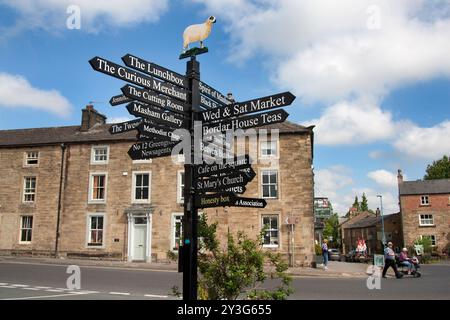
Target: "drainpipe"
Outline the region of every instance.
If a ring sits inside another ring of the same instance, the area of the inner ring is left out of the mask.
[[[63,142],[61,145],[61,164],[60,177],[59,192],[58,199],[57,220],[56,230],[55,245],[54,256],[57,257],[58,253],[58,249],[60,233],[60,221],[61,207],[62,197],[63,177],[64,163],[66,146]]]

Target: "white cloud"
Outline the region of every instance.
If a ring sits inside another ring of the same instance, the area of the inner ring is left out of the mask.
[[[426,159],[437,159],[450,153],[450,121],[447,120],[433,127],[427,128],[423,128],[412,124],[406,125],[399,129],[398,137],[394,143],[395,148],[400,151],[409,156]]]
[[[68,100],[56,90],[45,90],[33,87],[24,77],[17,75],[12,75],[5,73],[0,73],[0,107],[13,108],[30,108],[42,110],[53,113],[63,117],[68,116],[72,108]]]
[[[318,101],[329,103],[362,95],[372,95],[380,98],[396,88],[419,81],[425,81],[437,76],[450,76],[450,61],[446,55],[450,50],[450,19],[449,15],[450,1],[440,1],[438,6],[432,6],[428,0],[343,0],[339,1],[329,0],[303,1],[281,0],[236,0],[232,1],[216,0],[195,0],[204,4],[208,13],[216,14],[226,20],[227,29],[233,42],[231,58],[239,62],[257,53],[267,54],[272,61],[271,67],[276,69],[273,79],[278,86],[291,89],[295,95],[303,98],[303,102]],[[368,21],[373,18],[373,14],[367,11],[369,7],[376,5],[379,10],[380,30],[374,30],[367,27]]]
[[[316,143],[323,145],[353,145],[367,143],[390,138],[395,134],[396,127],[389,112],[381,110],[377,105],[368,99],[359,99],[358,101],[338,103],[327,108],[319,119],[310,120],[305,122],[304,125],[316,125]]]
[[[346,213],[351,204],[343,200],[343,196],[346,192],[347,188],[353,184],[353,181],[351,177],[351,171],[347,167],[338,165],[327,168],[318,170],[315,171],[315,197],[328,197],[332,203],[334,211],[342,215]]]
[[[369,172],[367,176],[378,184],[384,187],[389,188],[393,188],[397,187],[397,175],[389,171],[382,169],[378,170]]]
[[[94,32],[108,26],[126,26],[138,24],[142,22],[154,22],[158,21],[161,15],[167,11],[168,7],[168,0],[129,0],[125,1],[119,0],[20,0],[2,0],[0,3],[8,6],[17,10],[21,15],[16,23],[22,25],[21,21],[25,20],[29,29],[36,28],[40,28],[50,31],[61,30],[66,27],[66,20],[71,15],[65,12],[70,5],[78,5],[81,10],[81,30]]]

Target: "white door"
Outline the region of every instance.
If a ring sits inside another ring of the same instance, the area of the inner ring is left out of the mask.
[[[134,237],[133,260],[145,260],[146,258],[146,225],[135,225],[134,230]]]

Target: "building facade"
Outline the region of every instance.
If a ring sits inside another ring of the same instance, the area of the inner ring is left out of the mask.
[[[182,233],[184,170],[183,158],[179,157],[174,161],[169,157],[138,161],[132,161],[127,153],[132,144],[136,142],[136,130],[112,136],[107,130],[112,126],[106,123],[106,117],[100,114],[90,105],[82,110],[82,126],[59,127],[0,131],[0,174],[3,182],[0,186],[0,253],[5,254],[49,255],[71,257],[90,257],[136,261],[167,261],[170,252],[176,252]],[[235,233],[241,230],[256,238],[264,224],[269,226],[264,241],[264,248],[282,253],[286,258],[294,256],[296,265],[310,265],[314,251],[313,180],[312,166],[313,156],[313,127],[307,128],[288,122],[264,129],[279,129],[279,136],[268,141],[258,141],[258,163],[251,165],[257,175],[246,187],[245,197],[265,198],[268,204],[264,209],[230,207],[206,209],[200,214],[206,214],[210,222],[218,222],[218,237],[224,241],[228,232]]]
[[[401,170],[398,170],[398,176],[399,198],[402,221],[404,243],[406,246],[412,246],[415,241],[423,237],[429,237],[435,250],[440,253],[449,252],[450,240],[450,179],[445,179],[417,181],[404,181]]]
[[[343,226],[343,246],[345,249],[344,253],[346,253],[357,248],[358,240],[364,240],[367,248],[367,254],[371,255],[376,254],[382,254],[384,249],[382,242],[383,228],[385,235],[385,240],[393,242],[394,246],[397,250],[400,250],[402,243],[401,218],[399,213],[387,215],[383,216],[383,220],[380,215],[375,215],[368,213],[361,213],[361,218],[355,221],[351,221]]]

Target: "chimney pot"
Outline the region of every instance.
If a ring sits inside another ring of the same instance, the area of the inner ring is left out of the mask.
[[[105,124],[107,118],[96,110],[95,109],[92,104],[88,104],[85,109],[82,109],[82,118],[80,131],[87,131],[97,124]]]

